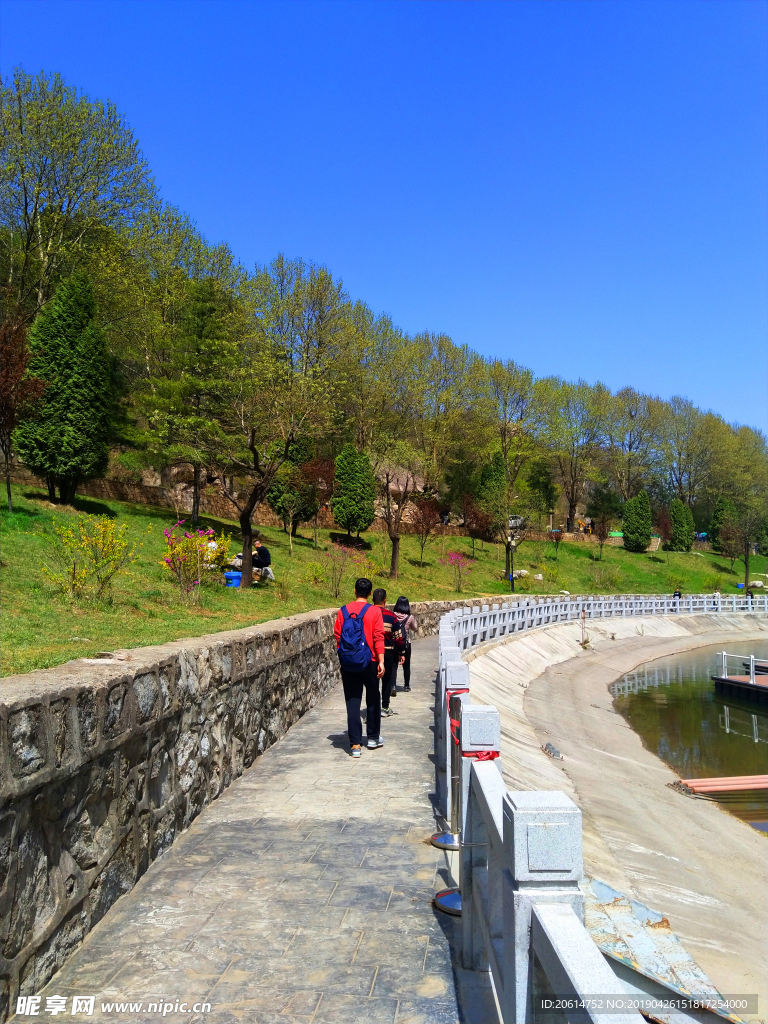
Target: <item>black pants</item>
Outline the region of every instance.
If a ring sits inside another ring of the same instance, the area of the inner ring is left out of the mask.
[[[407,644],[404,653],[403,674],[403,679],[404,685],[410,686],[410,680],[411,672],[410,668],[411,656],[411,644]],[[396,659],[393,666],[390,689],[395,691],[397,679],[398,660]]]
[[[360,714],[363,691],[365,689],[367,714],[366,723],[366,731],[368,738],[378,738],[380,733],[381,715],[381,699],[377,674],[377,662],[372,661],[366,669],[361,672],[352,672],[342,669],[341,673],[347,713],[349,742],[353,746],[362,744],[362,724]]]
[[[396,670],[398,658],[394,651],[385,650],[384,659],[385,670],[381,682],[381,686],[382,698],[381,702],[383,710],[389,708],[391,691],[394,689]]]

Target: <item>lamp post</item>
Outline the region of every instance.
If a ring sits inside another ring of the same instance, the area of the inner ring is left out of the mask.
[[[514,563],[514,558],[517,542],[513,535],[510,533],[509,537],[510,553],[510,575],[511,593],[515,593]]]

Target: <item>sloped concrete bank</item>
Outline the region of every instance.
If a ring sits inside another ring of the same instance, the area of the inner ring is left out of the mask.
[[[33,994],[44,986],[120,896],[131,890],[151,862],[164,853],[194,818],[335,685],[339,676],[332,633],[335,609],[326,609],[233,631],[151,647],[114,652],[105,659],[80,659],[59,667],[3,678],[0,708],[0,1022],[18,995]],[[466,602],[431,602],[413,605],[421,637],[436,633],[441,614]]]
[[[768,629],[766,617],[749,615],[695,615],[589,621],[590,650],[580,648],[581,631],[578,623],[566,623],[482,645],[469,652],[472,702],[496,704],[501,714],[503,774],[508,787],[519,790],[562,789],[580,806],[583,814],[585,871],[661,912],[723,994],[757,993],[760,1001],[756,1020],[766,1020],[768,989],[765,937],[768,932],[768,848],[766,838],[710,801],[685,797],[668,786],[677,776],[649,750],[614,708],[608,685],[643,663],[661,657],[727,641],[765,639]],[[565,758],[555,762],[541,750],[549,740]]]

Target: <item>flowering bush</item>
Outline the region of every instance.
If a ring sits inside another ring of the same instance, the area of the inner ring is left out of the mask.
[[[127,529],[125,524],[118,528],[114,519],[108,516],[81,515],[64,522],[54,520],[54,530],[57,538],[51,550],[51,556],[55,569],[45,565],[41,568],[44,575],[56,585],[61,592],[74,597],[101,598],[108,593],[116,576],[138,558],[136,542],[130,545],[125,536]]]
[[[458,593],[462,592],[464,579],[471,573],[474,560],[469,558],[461,552],[450,551],[445,559],[440,559],[440,563],[449,567],[453,571],[454,588]]]
[[[217,538],[213,529],[200,529],[191,532],[180,529],[186,521],[180,520],[171,527],[164,530],[166,552],[161,562],[173,576],[184,601],[198,601],[201,583],[220,574],[229,560],[230,534],[223,534]]]

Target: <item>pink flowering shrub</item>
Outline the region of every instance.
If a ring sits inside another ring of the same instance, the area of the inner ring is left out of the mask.
[[[171,527],[164,530],[166,548],[162,563],[174,578],[182,600],[189,602],[198,602],[202,583],[215,578],[221,574],[229,559],[230,534],[223,534],[217,538],[213,529],[190,531],[180,530],[185,521],[180,519]]]
[[[452,551],[448,553],[446,558],[440,559],[440,563],[447,566],[452,570],[454,582],[454,589],[460,593],[463,589],[463,582],[471,573],[474,560],[469,558],[461,552]]]

